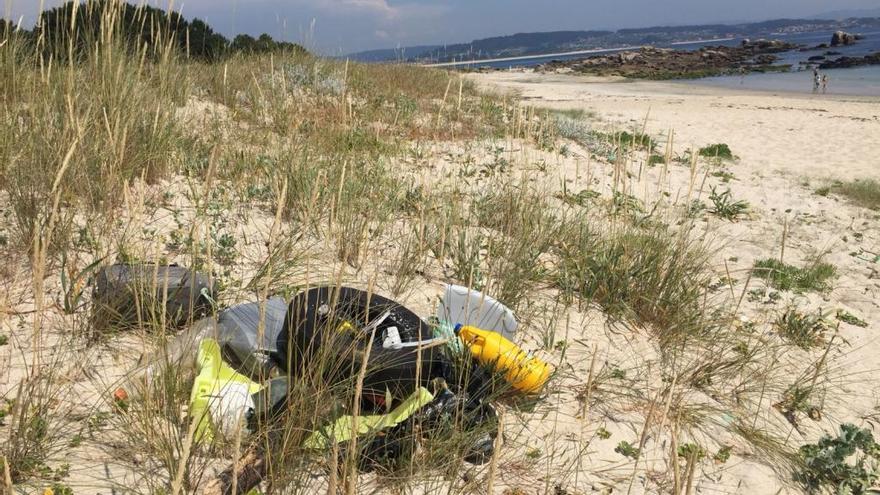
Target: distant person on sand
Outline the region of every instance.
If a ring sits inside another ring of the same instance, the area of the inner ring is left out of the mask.
[[[821,85],[822,93],[824,94],[827,92],[828,78],[827,74],[823,74],[821,78]]]
[[[818,93],[820,87],[821,81],[821,76],[817,68],[815,66],[813,69],[813,93]]]

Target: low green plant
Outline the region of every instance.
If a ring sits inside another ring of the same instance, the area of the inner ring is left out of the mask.
[[[642,149],[645,150],[652,151],[657,147],[656,143],[649,135],[639,132],[630,133],[626,131],[621,131],[613,134],[614,140],[620,143],[622,148]]]
[[[649,157],[648,161],[648,165],[650,166],[654,166],[660,164],[664,164],[666,161],[666,157],[662,155],[657,154],[653,154]]]
[[[611,213],[629,215],[637,213],[644,213],[645,209],[642,201],[632,195],[616,191],[615,190],[610,205]]]
[[[0,334],[0,346],[4,346],[8,344],[9,339],[8,336],[4,334]]]
[[[825,316],[820,312],[805,314],[798,311],[794,308],[788,308],[777,320],[775,324],[778,332],[789,342],[803,349],[809,349],[822,344],[829,329],[829,325]]]
[[[872,488],[880,475],[877,468],[880,461],[880,446],[876,443],[869,429],[861,429],[851,424],[841,424],[840,433],[836,438],[829,435],[823,436],[817,443],[804,445],[798,450],[804,467],[794,476],[810,493],[821,490],[828,490],[838,494],[849,494],[858,495],[866,493]]]
[[[817,420],[821,419],[821,408],[814,403],[814,387],[805,385],[798,381],[787,389],[783,395],[782,400],[773,405],[786,419],[789,423],[797,429],[799,429],[799,424],[798,413],[804,414],[813,420]]]
[[[588,142],[590,137],[590,127],[580,116],[574,115],[561,114],[555,116],[553,121],[555,125],[557,135],[562,138],[571,140],[583,145]]]
[[[731,193],[730,189],[720,193],[717,190],[714,186],[711,189],[709,199],[713,204],[709,212],[725,220],[734,221],[747,212],[749,208],[748,202],[741,200],[734,200]]]
[[[706,456],[706,451],[700,446],[696,444],[692,443],[686,443],[678,447],[677,455],[684,458],[689,459],[692,457],[698,460]]]
[[[728,183],[735,178],[734,174],[728,170],[722,169],[709,174],[713,177],[718,178],[724,183]]]
[[[588,206],[601,196],[599,192],[588,189],[584,189],[574,195],[567,191],[556,193],[555,197],[560,200],[569,205],[585,207]]]
[[[685,215],[689,218],[695,218],[702,215],[708,208],[706,204],[702,200],[696,199],[689,204]]]
[[[700,148],[698,152],[699,156],[710,158],[715,158],[723,160],[733,160],[734,156],[728,145],[723,143],[719,143],[710,145]]]
[[[836,268],[831,264],[818,261],[803,267],[798,267],[785,263],[774,258],[756,260],[752,271],[755,276],[767,280],[770,285],[779,290],[789,290],[797,292],[802,292],[810,290],[817,291],[826,291],[830,289],[830,283],[837,275]]]
[[[50,489],[52,495],[74,495],[73,489],[69,486],[65,484],[59,483],[53,483]]]
[[[713,460],[717,463],[722,464],[726,463],[729,459],[731,455],[732,447],[728,446],[722,446],[713,456]]]
[[[605,440],[609,439],[612,435],[606,428],[602,427],[600,427],[596,432],[597,437],[603,440]]]
[[[640,454],[640,449],[634,446],[626,441],[621,441],[615,448],[615,452],[624,456],[631,459],[637,459]]]
[[[864,328],[868,326],[867,322],[848,312],[844,310],[838,310],[836,314],[836,318],[841,321],[848,324],[859,327]]]

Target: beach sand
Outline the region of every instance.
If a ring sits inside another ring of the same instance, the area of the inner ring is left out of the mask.
[[[699,147],[718,142],[727,143],[741,159],[740,166],[762,173],[782,172],[787,175],[842,179],[880,177],[880,97],[860,97],[811,94],[807,86],[805,93],[753,92],[671,82],[635,82],[582,76],[515,72],[496,72],[470,76],[482,85],[517,92],[528,103],[552,109],[580,109],[595,112],[600,119],[623,129],[642,128],[653,134],[674,130],[676,150]]]
[[[867,329],[840,323],[828,357],[829,380],[823,387],[822,419],[804,422],[799,432],[785,422],[771,404],[779,398],[767,399],[768,430],[787,438],[795,446],[814,441],[823,434],[835,434],[843,422],[870,428],[880,416],[880,372],[876,358],[880,350],[880,214],[839,197],[816,194],[816,189],[832,180],[880,179],[880,98],[739,91],[670,82],[634,82],[567,75],[501,72],[467,76],[485,88],[515,93],[533,107],[586,111],[585,121],[596,131],[644,131],[657,141],[660,155],[671,130],[674,134],[673,155],[715,143],[727,143],[737,158],[719,165],[731,178],[713,176],[719,166],[701,161],[694,170],[683,164],[648,166],[636,163],[627,165],[630,193],[648,203],[665,198],[680,203],[696,198],[708,203],[709,188],[729,189],[735,199],[749,202],[749,215],[733,222],[707,216],[698,232],[710,242],[717,271],[730,277],[730,294],[746,296],[755,290],[773,291],[765,281],[752,277],[751,269],[757,259],[783,257],[786,263],[802,266],[819,259],[835,265],[838,275],[830,292],[782,293],[778,301],[741,299],[740,317],[772,332],[773,323],[788,307],[803,312],[823,312],[834,326],[838,309],[858,315],[868,323]],[[768,464],[741,452],[746,449],[740,444],[741,453],[696,484],[697,493],[801,493],[801,488]],[[556,160],[570,190],[592,189],[608,194],[612,164],[571,142],[570,157]],[[585,472],[597,472],[597,460],[614,458],[613,445],[595,444],[596,454],[583,462]],[[805,364],[819,360],[821,351],[790,357]],[[587,327],[579,338],[604,340]],[[538,160],[538,154],[520,159],[527,163]]]

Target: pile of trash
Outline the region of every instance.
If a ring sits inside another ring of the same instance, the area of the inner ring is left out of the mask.
[[[317,428],[307,436],[302,448],[320,450],[343,446],[357,435],[369,440],[359,453],[364,470],[375,460],[403,456],[399,438],[410,438],[416,424],[421,433],[441,430],[452,421],[470,435],[465,461],[479,465],[491,459],[497,434],[497,415],[492,403],[501,389],[510,394],[539,394],[552,374],[552,366],[518,348],[513,342],[518,324],[511,310],[489,296],[460,286],[447,285],[434,316],[426,320],[397,302],[355,288],[323,286],[305,289],[289,300],[279,297],[234,306],[214,314],[215,289],[207,276],[176,266],[118,264],[102,268],[96,276],[93,297],[94,319],[116,325],[135,324],[151,317],[183,330],[162,352],[142,362],[114,392],[114,401],[134,402],[168,366],[190,367],[195,377],[188,413],[195,422],[197,439],[204,442],[265,431],[266,426],[283,417],[292,382],[317,376],[325,383],[351,395],[337,398],[341,404],[359,404],[356,421],[350,411]]]

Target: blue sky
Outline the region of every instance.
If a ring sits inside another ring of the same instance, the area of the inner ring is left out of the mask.
[[[334,54],[377,48],[392,48],[398,46],[465,42],[473,39],[519,32],[637,27],[656,25],[759,20],[782,17],[802,17],[840,9],[863,9],[880,7],[880,0],[499,0],[148,0],[152,5],[168,9],[169,2],[187,18],[201,17],[226,35],[241,32],[256,34],[266,31],[278,38],[301,42],[320,52]],[[41,0],[0,0],[7,5],[4,14],[32,22]],[[59,5],[63,0],[44,0],[46,7]]]

